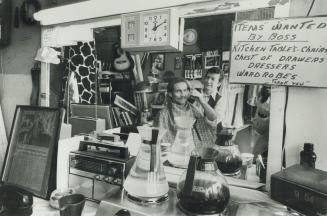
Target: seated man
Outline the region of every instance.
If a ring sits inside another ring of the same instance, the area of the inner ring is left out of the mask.
[[[168,97],[166,106],[161,110],[157,116],[154,121],[154,126],[160,127],[168,130],[162,141],[164,142],[173,143],[177,132],[176,121],[175,121],[177,117],[185,117],[196,120],[196,122],[200,122],[205,121],[205,118],[211,121],[216,121],[217,116],[216,116],[215,112],[204,100],[201,93],[195,90],[191,91],[189,84],[185,79],[181,78],[175,78],[168,83],[167,89],[167,93]],[[195,146],[199,147],[203,145],[213,145],[215,140],[213,139],[211,134],[206,134],[211,131],[206,127],[202,128],[193,128],[192,133]],[[200,106],[203,111],[202,112],[192,104],[188,101],[190,96],[191,94]],[[187,125],[191,128],[193,125]]]
[[[216,134],[216,129],[218,125],[218,130],[222,129],[222,123],[224,119],[225,113],[225,98],[221,96],[219,92],[218,91],[218,87],[220,87],[221,81],[222,75],[223,77],[223,72],[218,68],[210,68],[207,72],[205,76],[202,81],[203,83],[203,101],[210,106],[214,110],[217,117],[212,122],[205,114],[206,118],[205,119],[207,124],[210,125],[213,133]],[[201,104],[200,105],[197,101],[193,104],[203,113],[204,111]]]

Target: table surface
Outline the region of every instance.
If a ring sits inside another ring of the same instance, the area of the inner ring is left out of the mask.
[[[242,188],[232,186],[230,189],[232,194],[237,194],[237,196],[232,196],[230,205],[237,203],[235,210],[233,207],[231,214],[227,215],[248,216],[271,216],[275,215],[286,216],[293,216],[295,212],[289,212],[286,207],[276,202],[271,200],[266,194],[258,191]],[[48,200],[41,199],[34,196],[33,212],[32,216],[60,216],[59,210],[50,207]],[[86,201],[82,216],[95,216],[99,207],[99,204],[90,201]],[[111,215],[106,215],[107,216],[113,216]]]
[[[60,216],[60,213],[58,209],[53,209],[55,208],[50,207],[49,202],[50,201],[46,200],[40,198],[34,197],[33,200],[34,201],[33,208],[33,212],[32,216]],[[82,213],[82,216],[93,216],[95,215],[99,205],[96,203],[90,201],[86,201],[85,206]]]

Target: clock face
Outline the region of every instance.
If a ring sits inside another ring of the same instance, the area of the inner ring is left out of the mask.
[[[143,18],[143,43],[164,43],[168,41],[169,29],[169,14],[167,13],[158,13],[156,14],[144,15]]]
[[[192,45],[196,43],[198,35],[197,36],[197,31],[194,29],[186,29],[184,32],[183,41],[185,45]]]

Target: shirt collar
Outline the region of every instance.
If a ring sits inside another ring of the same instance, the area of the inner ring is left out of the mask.
[[[189,102],[187,102],[184,104],[183,105],[175,103],[176,102],[172,102],[172,104],[173,108],[183,110],[188,109],[190,106]]]
[[[216,94],[218,93],[217,89],[216,91],[214,91],[209,95],[205,94],[204,95],[205,97],[209,97],[210,96],[214,99],[216,98]]]

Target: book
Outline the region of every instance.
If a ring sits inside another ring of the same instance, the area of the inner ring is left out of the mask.
[[[124,124],[124,126],[130,125],[129,124],[125,115],[126,111],[121,111],[121,118]]]
[[[119,125],[116,115],[115,115],[113,107],[110,107],[110,114],[112,117],[112,124],[114,128],[119,127]]]
[[[137,107],[132,104],[120,96],[118,95],[115,96],[114,104],[121,108],[122,109],[128,112],[129,112],[134,115],[137,115],[138,111]]]
[[[113,107],[115,117],[116,117],[118,123],[118,127],[124,126],[124,123],[121,117],[121,113],[118,107]]]
[[[125,117],[128,123],[128,125],[133,125],[133,121],[132,123],[131,117],[130,117],[128,112],[124,112]]]

